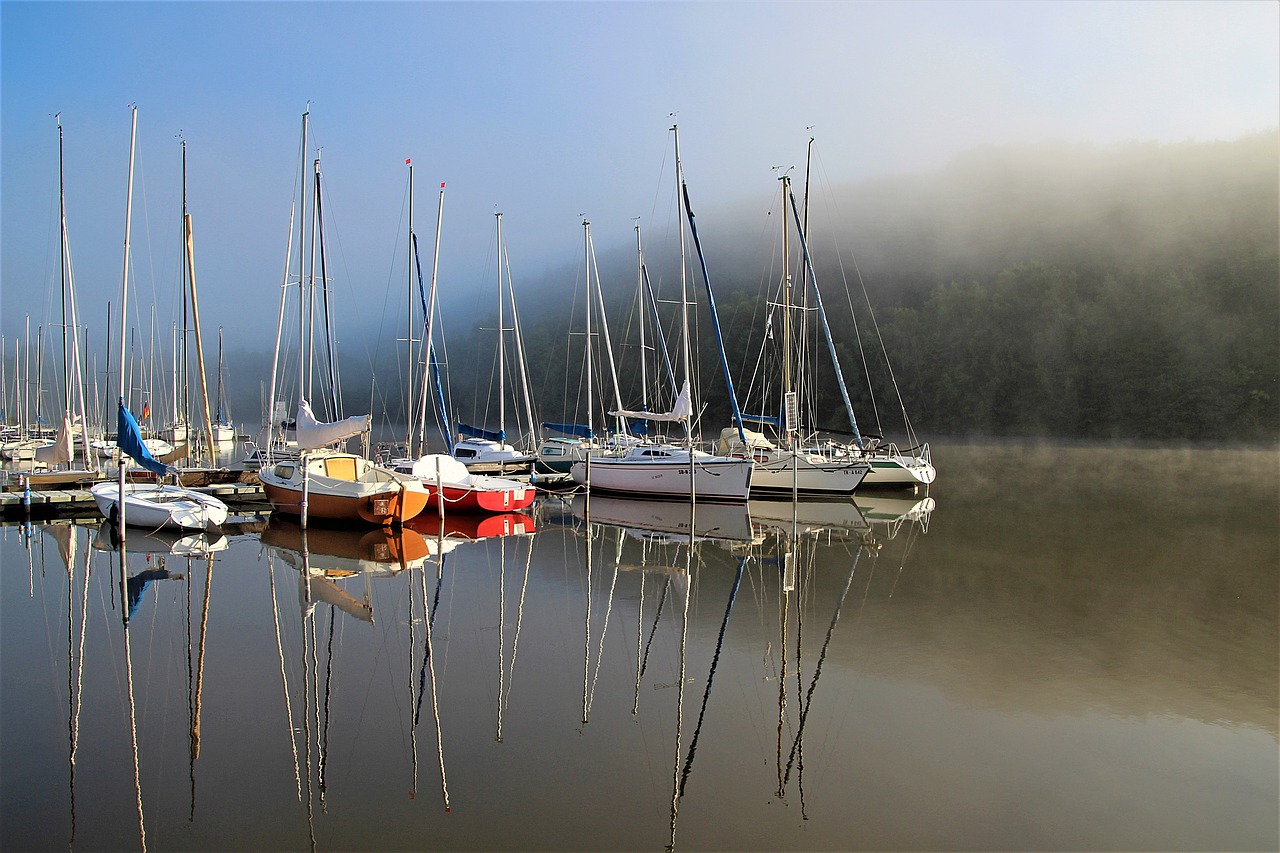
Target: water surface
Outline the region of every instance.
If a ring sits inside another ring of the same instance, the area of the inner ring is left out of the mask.
[[[279,521],[183,552],[194,543],[130,534],[122,591],[119,554],[95,523],[5,527],[0,545],[0,845],[5,849],[566,849],[911,849],[1261,850],[1280,846],[1277,738],[1280,469],[1275,452],[966,446],[935,448],[940,477],[929,495],[858,496],[856,504],[756,505],[740,509],[610,501],[583,502],[543,499],[527,517],[423,523],[405,535],[314,529],[307,534]]]

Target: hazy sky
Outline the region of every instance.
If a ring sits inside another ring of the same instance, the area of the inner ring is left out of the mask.
[[[765,2],[33,3],[0,1],[0,166],[2,170],[2,326],[8,353],[28,314],[33,325],[58,323],[57,120],[64,129],[67,220],[82,319],[101,347],[107,300],[119,300],[131,102],[140,108],[132,245],[137,304],[167,330],[179,304],[180,133],[188,142],[188,204],[193,216],[202,320],[206,330],[225,325],[231,342],[270,347],[286,248],[301,115],[310,103],[313,145],[322,146],[330,218],[330,264],[346,319],[391,329],[404,296],[405,159],[415,162],[418,231],[429,248],[439,182],[448,182],[441,267],[442,289],[455,303],[471,299],[492,277],[493,212],[501,210],[516,284],[577,263],[583,213],[591,219],[597,247],[631,242],[633,219],[651,215],[661,171],[670,167],[670,113],[678,114],[684,164],[701,219],[773,190],[772,165],[801,162],[810,131],[818,137],[833,180],[937,168],[958,152],[983,144],[1058,139],[1102,145],[1129,140],[1231,139],[1280,124],[1280,4],[1273,2]]]

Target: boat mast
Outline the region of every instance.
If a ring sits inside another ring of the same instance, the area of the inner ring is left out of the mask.
[[[509,261],[504,254],[508,292],[510,301],[516,361],[521,385],[526,423],[525,427],[520,429],[521,449],[527,451],[529,438],[537,433],[537,422],[533,413],[533,406],[523,342]]]
[[[72,391],[76,393],[79,411],[82,455],[85,467],[97,469],[89,446],[87,413],[85,403],[85,383],[78,335],[79,329],[67,231],[63,158],[63,134],[59,112],[58,117],[59,153],[60,250],[62,261],[62,273],[64,300],[64,345],[65,405],[68,412],[73,410]],[[66,329],[68,308],[70,313],[71,337],[69,346],[72,362],[68,364],[68,349]]]
[[[446,444],[446,451],[452,453],[452,431],[446,407],[433,345],[434,327],[436,316],[438,273],[445,185],[442,181],[440,186],[432,273],[429,298],[425,293],[415,234],[411,236],[410,245],[413,268],[417,276],[419,296],[423,306],[424,324],[423,352],[425,357],[419,398],[418,441],[421,447],[426,448],[426,417],[429,381],[434,385],[435,401]],[[415,454],[411,451],[408,455],[412,458]]]
[[[425,308],[426,316],[424,320],[425,351],[427,356],[423,376],[423,392],[421,396],[420,441],[425,448],[426,395],[428,372],[434,380],[437,402],[447,450],[451,449],[451,439],[452,431],[445,405],[433,343],[437,305],[438,269],[442,229],[443,206],[446,183],[442,182],[439,190],[438,207],[429,300]],[[413,245],[415,264],[417,263],[416,237]],[[419,267],[419,284],[421,288],[421,273]]]
[[[300,218],[300,211],[292,210],[289,224],[287,245],[282,280],[276,337],[271,374],[269,396],[267,402],[265,444],[266,457],[262,460],[264,465],[270,459],[275,422],[275,407],[280,354],[287,300],[289,271],[291,264],[294,231],[293,226],[295,216]],[[302,117],[301,145],[299,160],[300,165],[305,159],[307,119],[308,121],[309,109]]]
[[[413,294],[415,250],[413,220],[413,167],[410,160],[405,160],[408,167],[408,230],[406,248],[406,274],[407,278],[406,295],[407,302],[406,309],[407,331],[406,338],[407,354],[404,409],[406,424],[406,456],[412,460],[415,456],[414,447],[413,412],[414,324]]]
[[[120,362],[121,368],[120,373],[118,406],[122,409],[124,405],[126,386],[124,366],[126,353],[125,333],[127,326],[127,302],[130,259],[131,217],[134,176],[134,163],[136,148],[137,106],[131,104],[131,134],[127,190],[121,295]],[[118,531],[122,544],[125,537],[126,510],[125,491],[125,457],[121,451],[118,468]],[[118,422],[117,431],[117,445],[121,439]],[[125,574],[122,557],[122,576]]]
[[[681,329],[683,388],[690,388],[690,399],[692,402],[691,376],[692,370],[689,337],[688,306],[685,235],[683,223],[678,223],[681,308]],[[681,191],[683,184],[683,174],[679,148],[678,125],[673,124],[671,129],[674,140],[677,202],[683,212],[683,195]],[[693,444],[692,423],[692,414],[685,422],[686,441],[691,453]],[[690,478],[692,484],[693,468],[691,464]]]
[[[703,279],[708,295],[708,310],[715,335],[719,357],[731,407],[731,412],[742,443],[747,444],[741,413],[738,404],[726,353],[712,286],[697,230],[694,216],[689,198],[687,187],[683,180],[681,165],[677,154],[677,169],[680,175],[679,190],[689,224],[690,232],[698,257]],[[683,288],[683,264],[682,266],[682,290]]]
[[[587,397],[587,425],[589,437],[593,434],[593,413],[594,403],[591,320],[592,306],[590,228],[590,222],[584,217],[583,221],[584,235],[584,262],[586,289],[585,358]],[[588,531],[588,541],[590,536]]]
[[[306,399],[308,395],[306,383],[307,348],[306,329],[307,305],[305,279],[306,200],[308,188],[307,174],[305,166],[307,155],[307,126],[309,111],[303,115],[302,144],[300,162],[299,191],[298,240],[299,256],[298,261],[299,313],[299,361],[298,392],[300,400]]]
[[[500,443],[505,442],[505,363],[503,305],[503,272],[504,250],[502,236],[502,213],[496,212],[497,245],[498,319],[497,327],[498,331],[498,376],[499,398],[499,432],[502,437]]]
[[[782,283],[783,309],[783,386],[783,414],[782,424],[785,436],[785,443],[788,448],[795,450],[795,431],[797,427],[794,416],[796,395],[794,390],[792,331],[792,280],[790,263],[789,228],[785,215],[786,197],[790,187],[790,176],[784,172],[780,179],[782,184],[784,214],[781,218],[782,232],[782,255],[783,279]]]
[[[862,450],[863,443],[849,397],[828,321],[826,316],[808,247],[805,233],[802,230],[799,236],[805,265],[812,285],[816,307],[835,373],[838,387],[854,437],[855,444]],[[787,192],[797,229],[802,229],[799,208],[793,193]]]
[[[60,216],[61,298],[63,369],[63,400],[66,411],[71,409],[71,376],[69,368],[70,355],[67,323],[68,293],[66,223],[63,132],[59,112],[58,118],[59,196]]]
[[[190,287],[190,301],[196,348],[198,377],[206,431],[208,438],[211,464],[216,466],[218,453],[215,441],[207,389],[207,381],[200,329],[194,258],[194,241],[191,215],[185,209],[186,187],[185,183],[186,165],[186,140],[182,142],[184,184],[183,188],[184,206],[184,242],[188,279]],[[191,429],[190,422],[186,421],[189,441]]]
[[[328,401],[332,409],[331,416],[335,419],[341,418],[340,399],[340,383],[336,359],[336,344],[329,297],[329,280],[327,273],[322,204],[322,179],[319,156],[315,162],[315,187],[313,233],[313,241],[318,250],[326,357],[330,396]]]
[[[637,324],[639,336],[641,399],[642,409],[647,409],[647,353],[645,344],[644,319],[644,266],[641,233],[641,228],[638,223],[634,228],[636,236],[637,254]]]
[[[623,408],[617,369],[612,346],[604,300],[603,291],[593,242],[588,235],[588,249],[589,263],[594,274],[596,298],[596,302],[601,313],[600,322],[600,330],[604,352],[608,362],[609,374],[613,386],[615,406],[618,411]],[[625,419],[620,419],[622,424],[625,430]]]

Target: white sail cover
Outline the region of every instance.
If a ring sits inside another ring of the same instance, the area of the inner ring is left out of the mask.
[[[73,429],[70,415],[65,415],[54,444],[36,448],[34,457],[37,461],[52,465],[69,462],[73,456]]]
[[[665,413],[657,412],[624,410],[610,411],[610,416],[618,417],[643,419],[664,422],[673,422],[687,420],[691,417],[693,410],[689,380],[686,380],[670,412]]]
[[[371,427],[371,415],[354,416],[337,422],[328,423],[320,422],[316,419],[308,402],[304,399],[299,401],[299,407],[296,421],[298,446],[302,449],[307,450],[319,448],[368,431]]]

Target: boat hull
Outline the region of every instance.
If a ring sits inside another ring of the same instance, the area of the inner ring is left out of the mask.
[[[400,524],[419,514],[428,506],[428,496],[426,490],[413,484],[404,483],[387,486],[343,489],[319,482],[309,484],[307,491],[307,517],[312,518],[383,525]],[[300,485],[273,482],[260,473],[260,479],[266,497],[275,512],[292,516],[302,516],[303,491]],[[365,484],[348,484],[354,486]]]
[[[571,470],[574,481],[591,489],[612,494],[665,499],[745,502],[749,496],[754,462],[750,459],[712,458],[694,461],[692,478],[690,459],[654,461],[632,460],[625,458],[592,457],[589,463],[576,463]]]
[[[511,479],[472,474],[464,464],[446,454],[429,454],[415,459],[402,459],[393,461],[390,466],[396,473],[405,475],[420,483],[428,494],[428,507],[435,510],[481,512],[510,512],[529,507],[536,496],[535,487],[528,483]]]
[[[442,496],[445,512],[462,511],[496,513],[512,512],[529,507],[536,496],[536,489],[532,485],[514,484],[496,488],[453,486],[446,484],[440,487],[430,483],[423,483],[429,495],[428,507],[439,510]]]
[[[754,498],[776,498],[789,499],[794,495],[805,497],[848,497],[865,479],[872,467],[868,462],[849,460],[827,460],[805,454],[782,453],[758,454],[754,456],[755,466],[751,479],[750,495]]]
[[[890,457],[870,457],[871,468],[863,481],[864,486],[907,486],[930,485],[936,477],[936,472],[932,464],[918,457],[892,456]]]
[[[287,515],[300,516],[304,514],[304,493],[306,498],[305,513],[307,517],[336,521],[382,525],[401,524],[422,512],[427,506],[428,494],[422,483],[351,454],[322,452],[297,460],[286,460],[258,471],[258,478],[274,511]]]
[[[124,519],[127,526],[155,529],[179,529],[202,530],[218,529],[226,522],[228,507],[216,498],[176,486],[161,486],[126,483],[124,491]],[[108,518],[116,517],[119,511],[120,491],[118,482],[103,482],[92,487],[90,491],[100,512]]]

